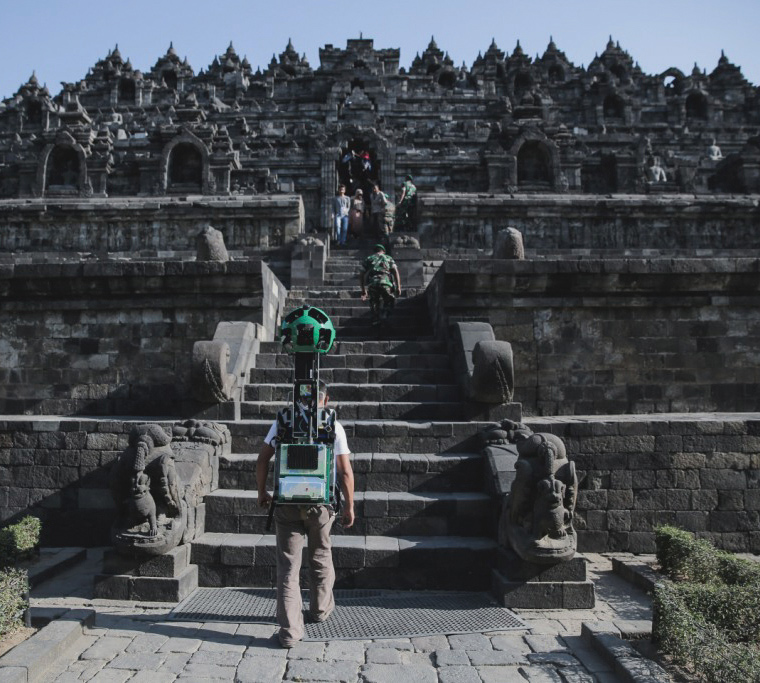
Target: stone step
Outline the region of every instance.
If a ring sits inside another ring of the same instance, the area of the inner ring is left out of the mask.
[[[435,384],[366,384],[332,383],[329,388],[330,403],[346,401],[353,402],[434,402],[461,401],[461,391],[457,385]],[[290,400],[293,388],[292,383],[260,383],[246,385],[244,393],[244,401],[275,401]]]
[[[368,369],[374,368],[395,369],[435,369],[450,370],[448,355],[431,353],[417,354],[387,354],[371,353],[337,354],[329,353],[321,357],[320,362],[321,369],[336,368],[345,368]],[[293,368],[293,359],[289,354],[279,353],[259,353],[256,357],[256,368]]]
[[[433,420],[437,421],[460,420],[465,419],[468,414],[468,405],[458,402],[427,401],[423,402],[400,402],[372,403],[341,401],[331,401],[331,405],[341,417],[341,420],[347,419],[370,420]],[[286,400],[280,401],[242,401],[240,405],[242,419],[274,419],[278,411],[286,406]]]
[[[484,484],[484,461],[479,453],[402,453],[398,454],[354,452],[351,459],[356,491],[393,492],[481,492]],[[257,490],[256,465],[258,454],[233,454],[221,456],[219,466],[219,486],[226,489]],[[269,490],[273,489],[272,465],[270,461],[267,483]],[[350,439],[349,446],[355,448]]]
[[[320,306],[320,304],[327,305],[333,301],[361,301],[361,295],[359,289],[347,290],[344,288],[310,288],[305,290],[291,289],[288,296],[288,301],[297,305],[307,304]],[[399,302],[416,302],[425,301],[424,289],[410,288],[402,288],[402,293]]]
[[[352,368],[320,368],[320,378],[329,385],[336,382],[352,384],[396,384],[402,382],[410,382],[422,384],[439,383],[452,385],[455,381],[453,371],[439,368],[405,368],[399,369],[377,368],[372,369]],[[287,368],[254,368],[250,371],[249,378],[250,383],[273,383],[292,382],[292,367]]]
[[[496,555],[496,543],[491,538],[451,536],[362,536],[334,535],[332,551],[337,588],[362,588],[462,590],[463,585],[469,590],[489,590],[492,570]],[[198,566],[200,586],[272,587],[276,584],[276,543],[274,534],[231,534],[207,532],[192,542],[191,561]],[[301,587],[308,586],[308,561],[304,550]]]
[[[419,492],[355,491],[354,503],[356,522],[350,529],[337,524],[333,530],[336,535],[364,536],[368,535],[391,536],[493,536],[495,529],[493,499],[481,492]],[[206,508],[205,531],[210,532],[266,534],[267,510],[258,506],[258,493],[253,490],[236,490],[218,489],[203,497]]]
[[[446,354],[446,346],[444,342],[436,341],[422,341],[396,340],[394,341],[336,341],[329,355],[362,354],[436,354],[441,355]],[[265,341],[260,343],[259,353],[265,353],[282,354],[282,344],[278,341]]]

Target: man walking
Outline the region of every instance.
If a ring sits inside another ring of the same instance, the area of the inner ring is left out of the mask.
[[[361,297],[363,301],[369,297],[372,320],[372,325],[379,325],[381,321],[388,318],[394,305],[396,296],[400,295],[401,285],[398,269],[392,257],[386,254],[384,245],[376,244],[373,253],[364,260],[360,277]]]
[[[316,622],[326,621],[335,607],[333,592],[335,573],[332,560],[330,531],[336,515],[331,506],[282,504],[275,507],[277,570],[277,621],[280,627],[279,640],[283,647],[289,648],[304,637],[304,625],[299,577],[304,539],[306,536],[309,558],[310,618]],[[345,431],[340,422],[336,421],[334,447],[337,481],[343,495],[342,510],[342,523],[347,528],[354,524],[354,479]],[[257,462],[258,501],[261,508],[270,505],[273,497],[265,490],[269,463],[275,453],[277,442],[277,420],[271,427],[260,450]],[[323,408],[328,400],[326,385],[319,381],[318,406]]]

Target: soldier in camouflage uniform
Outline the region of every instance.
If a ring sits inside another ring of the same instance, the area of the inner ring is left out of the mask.
[[[374,249],[374,253],[367,257],[363,263],[360,278],[362,300],[369,298],[373,325],[379,325],[381,321],[388,318],[395,302],[395,297],[400,294],[400,278],[397,266],[392,258],[385,253],[385,247],[381,244],[377,244]]]

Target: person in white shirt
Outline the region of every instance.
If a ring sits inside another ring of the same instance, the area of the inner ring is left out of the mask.
[[[333,586],[336,578],[332,560],[330,531],[335,518],[335,511],[328,505],[301,505],[285,504],[275,507],[277,567],[277,620],[280,627],[279,638],[281,645],[289,648],[303,638],[304,628],[299,577],[304,536],[307,540],[310,570],[310,617],[317,622],[327,620],[334,608]],[[354,478],[345,431],[342,425],[336,419],[334,447],[337,481],[343,496],[341,510],[343,527],[351,527],[354,522]],[[258,504],[264,508],[272,503],[272,495],[265,489],[269,463],[275,452],[277,437],[277,424],[275,420],[269,431],[260,450],[257,463]],[[318,407],[324,407],[328,400],[326,385],[319,381]]]

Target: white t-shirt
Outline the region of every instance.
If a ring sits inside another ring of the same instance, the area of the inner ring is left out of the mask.
[[[335,425],[334,453],[336,456],[343,455],[350,455],[350,451],[347,443],[347,439],[345,431],[341,423],[336,420]],[[264,440],[269,445],[274,447],[274,441],[276,440],[277,430],[277,421],[275,420],[272,425]]]

